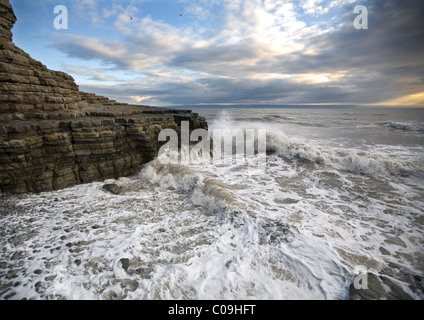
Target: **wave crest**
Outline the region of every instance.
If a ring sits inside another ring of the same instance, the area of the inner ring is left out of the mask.
[[[419,164],[396,159],[383,154],[372,153],[358,150],[317,146],[311,145],[299,139],[294,138],[290,138],[281,132],[268,132],[267,137],[267,151],[283,155],[292,158],[298,158],[315,162],[319,164],[323,164],[334,167],[335,169],[370,175],[403,175],[401,176],[416,175],[421,176],[424,174]]]
[[[157,159],[145,165],[139,174],[139,178],[146,180],[163,188],[175,190],[182,192],[187,193],[192,203],[202,207],[213,213],[231,210],[235,210],[244,206],[238,201],[232,190],[231,192],[232,187],[217,179],[183,165],[171,164],[164,165]]]
[[[420,123],[415,124],[405,123],[391,122],[387,122],[383,125],[399,130],[408,131],[420,132],[424,132],[424,124]]]

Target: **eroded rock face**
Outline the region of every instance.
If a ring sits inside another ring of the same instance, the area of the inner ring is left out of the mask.
[[[77,110],[81,108],[90,105],[83,98],[73,78],[65,73],[47,69],[43,64],[31,58],[30,56],[10,42],[0,38],[0,120],[10,120],[20,118],[15,113],[25,113],[26,118],[34,118],[39,111]]]
[[[3,39],[7,41],[12,41],[12,33],[11,31],[15,22],[16,22],[16,16],[15,16],[12,8],[8,0],[0,0],[0,39]]]
[[[188,111],[173,111],[124,104],[93,94],[81,92],[72,77],[66,73],[50,70],[13,44],[11,30],[16,19],[8,0],[0,0],[1,17],[0,22],[0,192],[24,193],[56,190],[82,183],[117,178],[134,174],[142,164],[152,160],[157,154],[159,149],[158,134],[163,129],[179,130],[181,120],[189,121],[191,129],[207,128],[206,120]]]

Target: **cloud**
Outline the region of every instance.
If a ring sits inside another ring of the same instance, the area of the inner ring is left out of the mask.
[[[94,0],[75,0],[74,2],[73,0],[71,7],[73,12],[77,12],[79,13],[78,18],[87,20],[94,24],[95,25],[101,25],[105,22],[101,19],[100,11],[99,10],[98,1]]]
[[[120,80],[119,78],[113,75],[113,71],[107,68],[82,67],[69,65],[70,64],[62,64],[62,68],[65,72],[81,76],[91,81],[102,82],[119,82]]]
[[[132,99],[138,103],[145,101],[147,101],[151,99],[152,98],[154,97],[152,96],[131,96],[130,98]]]
[[[319,15],[326,14],[329,12],[329,8],[324,8],[319,4],[322,4],[323,0],[304,0],[302,3],[302,7],[304,11],[308,14]]]
[[[106,71],[93,70],[92,80],[99,79],[99,85],[90,85],[89,89],[122,101],[146,101],[159,104],[214,104],[223,103],[308,104],[313,103],[370,104],[396,100],[400,97],[408,97],[424,91],[423,73],[424,31],[424,4],[411,0],[401,2],[380,0],[366,1],[369,11],[369,30],[357,30],[353,28],[355,0],[309,0],[300,2],[284,1],[229,0],[223,1],[203,0],[199,2],[180,0],[180,4],[185,6],[185,14],[198,16],[193,23],[178,27],[162,21],[155,21],[148,15],[130,21],[129,15],[140,9],[128,5],[99,9],[94,0],[79,0],[79,5],[100,13],[99,19],[114,17],[116,35],[113,40],[101,36],[62,35],[54,46],[74,59],[95,60],[105,65]],[[111,75],[113,71],[139,74],[137,81]],[[100,82],[113,80],[122,83],[106,86]],[[201,20],[208,21],[201,30],[196,28]]]

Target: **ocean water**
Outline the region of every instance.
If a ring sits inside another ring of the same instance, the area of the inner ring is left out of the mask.
[[[389,298],[394,287],[404,296],[414,299],[424,299],[424,109],[366,109],[362,108],[290,109],[241,108],[213,109],[202,108],[195,111],[208,119],[210,129],[267,129],[267,155],[265,164],[257,166],[242,162],[195,165],[164,164],[157,159],[144,166],[136,176],[82,185],[60,191],[27,195],[0,195],[0,299],[256,299],[260,300],[289,299],[348,299],[351,286],[359,276],[375,275],[384,280],[380,297]],[[101,188],[106,183],[115,183],[125,188],[122,194],[114,195]]]

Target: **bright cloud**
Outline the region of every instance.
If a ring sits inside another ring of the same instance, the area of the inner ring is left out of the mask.
[[[138,103],[148,100],[149,100],[154,97],[150,96],[131,96],[131,100],[132,99]]]

